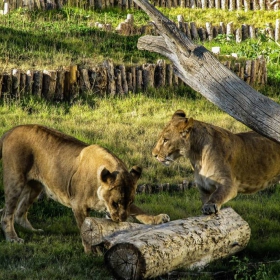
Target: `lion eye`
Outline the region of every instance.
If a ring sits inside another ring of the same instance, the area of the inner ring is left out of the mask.
[[[163,141],[163,143],[165,143],[169,140],[165,138],[164,138]]]
[[[114,201],[112,204],[112,205],[114,208],[118,208],[119,204],[119,203]]]

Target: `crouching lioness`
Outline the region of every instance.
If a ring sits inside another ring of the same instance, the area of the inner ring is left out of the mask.
[[[36,125],[22,125],[14,128],[5,133],[0,140],[0,154],[2,158],[5,205],[2,215],[1,224],[6,240],[14,242],[24,242],[17,235],[14,228],[14,221],[25,228],[35,231],[27,217],[28,209],[44,187],[48,196],[66,206],[72,208],[79,229],[90,209],[109,212],[111,219],[116,222],[125,221],[130,214],[141,222],[148,224],[159,224],[169,221],[169,217],[165,214],[154,216],[147,215],[133,204],[136,190],[136,184],[141,174],[141,168],[135,165],[129,173],[124,163],[109,151],[97,145],[88,145],[72,137],[47,127]]]
[[[215,213],[220,209],[221,205],[233,198],[239,193],[249,194],[263,189],[276,182],[280,179],[280,144],[270,140],[254,132],[250,132],[234,134],[224,129],[186,117],[184,111],[178,110],[174,114],[171,120],[163,130],[155,147],[152,153],[160,162],[168,166],[175,160],[182,156],[189,159],[194,170],[195,181],[200,192],[203,205],[202,210],[204,214],[210,214]]]

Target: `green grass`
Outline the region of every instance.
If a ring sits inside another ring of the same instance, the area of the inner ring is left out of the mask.
[[[3,103],[0,107],[0,134],[17,124],[36,123],[43,124],[60,130],[89,143],[97,143],[108,148],[119,156],[130,167],[135,164],[140,164],[143,168],[143,175],[138,184],[148,183],[168,182],[172,185],[180,183],[185,179],[192,180],[193,176],[188,160],[182,159],[169,168],[160,165],[151,155],[151,151],[160,131],[178,108],[184,109],[188,115],[200,120],[210,122],[235,132],[246,131],[246,127],[224,113],[203,98],[191,96],[183,96],[177,92],[170,92],[163,97],[159,97],[155,91],[146,96],[142,95],[132,95],[128,98],[112,98],[94,99],[86,103],[81,100],[71,106],[64,104],[53,105],[32,99],[14,103]],[[17,226],[17,233],[27,242],[23,245],[5,243],[4,235],[0,232],[0,279],[98,279],[113,279],[106,269],[102,258],[84,254],[78,230],[71,210],[51,200],[45,200],[34,204],[29,213],[30,219],[35,227],[45,229],[42,234],[34,234]],[[246,249],[237,255],[239,262],[231,262],[231,258],[214,262],[202,271],[211,272],[226,271],[228,275],[238,275],[240,279],[248,273],[255,279],[277,279],[280,274],[280,266],[275,263],[266,264],[263,271],[258,268],[238,272],[246,262],[246,258],[252,263],[279,260],[280,242],[278,237],[280,229],[279,217],[280,209],[280,185],[257,194],[249,196],[240,196],[226,204],[234,209],[248,222],[252,230],[251,239]],[[149,195],[136,195],[136,203],[149,213],[168,213],[172,220],[200,215],[201,211],[201,205],[198,190],[194,188],[182,193],[165,193]],[[0,209],[4,204],[4,200],[2,180],[2,172],[0,172]],[[192,277],[185,276],[180,279],[211,279],[209,274]],[[256,278],[259,274],[263,275],[267,273],[268,278]],[[163,275],[164,280],[169,278]]]

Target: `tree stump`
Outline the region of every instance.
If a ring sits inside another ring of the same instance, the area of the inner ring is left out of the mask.
[[[116,223],[110,220],[102,219],[86,218],[81,229],[81,233],[84,245],[93,250],[95,246],[102,244],[108,250],[105,254],[105,262],[116,278],[125,279],[140,279],[154,277],[161,275],[173,270],[184,267],[186,268],[203,267],[214,260],[230,256],[245,248],[250,238],[250,228],[247,222],[242,219],[232,208],[225,208],[215,215],[194,217],[172,221],[168,223],[159,225],[146,225],[124,222],[120,223]]]

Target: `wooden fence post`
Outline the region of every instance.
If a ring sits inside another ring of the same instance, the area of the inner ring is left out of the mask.
[[[46,100],[50,100],[51,102],[54,98],[56,89],[56,81],[57,73],[56,71],[52,71],[44,70],[43,73],[42,91],[42,95]]]
[[[155,68],[155,64],[154,64],[147,63],[142,65],[143,73],[143,88],[145,91],[150,87],[154,87],[154,80]]]
[[[17,69],[13,69],[12,72],[12,81],[11,96],[12,98],[19,99],[20,97],[20,71]]]
[[[33,95],[40,97],[42,96],[42,87],[43,75],[42,71],[34,71],[33,76],[33,80],[32,91]]]
[[[280,19],[276,19],[275,28],[275,40],[276,42],[280,41]]]
[[[112,61],[110,60],[106,60],[103,62],[103,66],[105,67],[107,74],[107,92],[110,96],[114,96],[116,93],[116,86],[115,79],[114,66]]]
[[[57,72],[56,83],[56,87],[55,91],[54,100],[56,100],[60,101],[65,99],[64,94],[65,78],[65,72],[64,70],[60,70],[58,71]]]
[[[166,61],[161,59],[157,61],[155,69],[155,73],[154,78],[155,82],[154,83],[156,88],[163,87],[165,86],[166,82]]]

